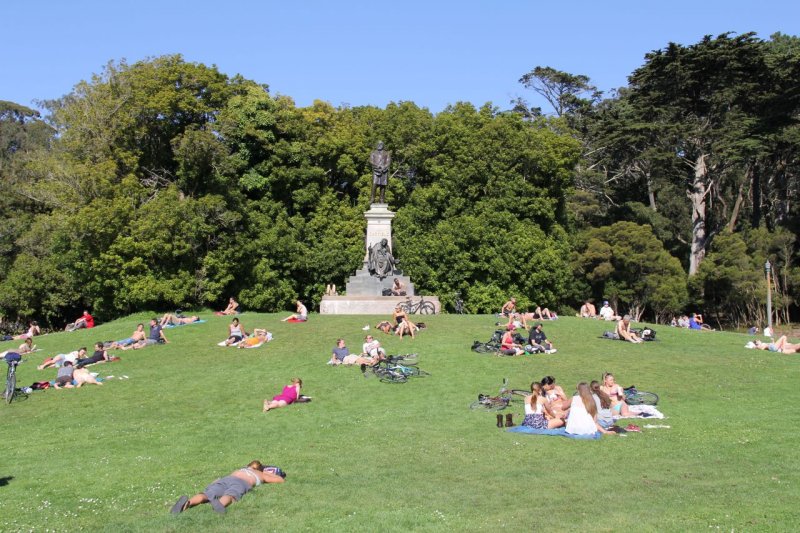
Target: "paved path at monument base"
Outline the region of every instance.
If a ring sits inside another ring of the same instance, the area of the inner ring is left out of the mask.
[[[345,296],[323,296],[320,305],[320,314],[368,315],[382,315],[388,320],[398,303],[404,303],[408,298],[401,296]],[[437,296],[425,296],[425,301],[430,301],[434,306],[437,314],[441,311],[441,305]],[[411,315],[416,322],[426,315]],[[419,297],[411,297],[415,303],[419,301]]]

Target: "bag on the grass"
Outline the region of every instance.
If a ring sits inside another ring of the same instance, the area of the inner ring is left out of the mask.
[[[487,343],[483,343],[476,340],[473,344],[471,348],[472,351],[478,353],[493,353],[496,349],[491,344]]]
[[[641,338],[645,341],[654,341],[656,338],[656,331],[651,328],[644,328],[641,333]]]
[[[514,343],[519,344],[523,344],[527,342],[527,338],[526,340],[522,335],[518,333],[514,333],[512,336]]]
[[[619,337],[617,333],[613,331],[605,331],[601,337],[605,339],[615,340],[619,340]]]
[[[286,474],[280,467],[274,466],[264,466],[262,470],[264,472],[265,472],[277,475],[285,479],[286,478]]]

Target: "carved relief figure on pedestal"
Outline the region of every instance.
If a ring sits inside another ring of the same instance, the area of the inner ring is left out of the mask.
[[[387,239],[384,238],[369,249],[368,264],[368,270],[371,275],[378,277],[381,281],[388,276],[394,274],[398,261],[393,257],[389,248]]]

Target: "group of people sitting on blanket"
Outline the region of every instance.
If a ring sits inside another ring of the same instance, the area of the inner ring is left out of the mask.
[[[514,324],[507,325],[501,339],[499,353],[503,355],[512,356],[517,356],[529,353],[545,353],[550,354],[558,352],[542,330],[542,323],[536,323],[528,334],[527,344],[523,345],[515,332],[516,328]]]
[[[392,315],[392,321],[381,321],[374,327],[383,332],[389,334],[394,334],[398,336],[402,339],[405,335],[410,335],[413,341],[416,332],[420,329],[419,325],[415,324],[409,317],[402,304],[398,304],[395,308]]]
[[[507,326],[513,325],[516,327],[521,327],[529,330],[528,321],[539,320],[556,320],[558,317],[556,313],[551,311],[547,308],[536,307],[533,312],[519,312],[517,309],[517,301],[515,297],[511,297],[508,301],[503,304],[500,311],[500,315],[508,318]]]
[[[595,381],[578,383],[575,394],[568,398],[553,376],[546,376],[539,381],[531,383],[531,394],[525,398],[525,417],[521,425],[537,429],[553,429],[564,427],[567,433],[577,435],[592,435],[598,432],[605,434],[615,433],[610,429],[613,425],[615,418],[625,418],[633,416],[625,400],[624,390],[615,381],[613,374],[605,373],[602,377],[602,382]]]
[[[373,366],[386,359],[386,353],[380,342],[371,335],[366,335],[362,346],[362,350],[359,355],[351,354],[344,339],[340,338],[336,340],[336,346],[333,348],[331,357],[328,363],[330,365],[337,366],[342,365],[349,366],[358,364],[364,372],[367,366]]]

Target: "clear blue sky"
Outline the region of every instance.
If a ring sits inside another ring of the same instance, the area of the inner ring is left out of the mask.
[[[57,98],[69,92],[76,83],[100,71],[109,60],[127,59],[129,63],[152,56],[179,53],[188,61],[215,64],[226,75],[238,74],[269,86],[272,92],[292,96],[300,107],[319,99],[339,104],[384,106],[391,101],[413,101],[436,112],[457,101],[470,101],[478,105],[489,101],[505,109],[511,99],[521,95],[538,105],[545,105],[517,82],[521,75],[540,65],[587,76],[603,91],[625,85],[627,76],[642,63],[644,54],[672,43],[693,44],[707,34],[756,32],[763,39],[775,32],[800,34],[800,2],[796,0],[686,0],[654,1],[642,0],[549,2],[513,0],[402,0],[397,2],[314,0],[257,1],[85,0],[7,0],[0,5],[0,99],[33,106],[33,100]]]

